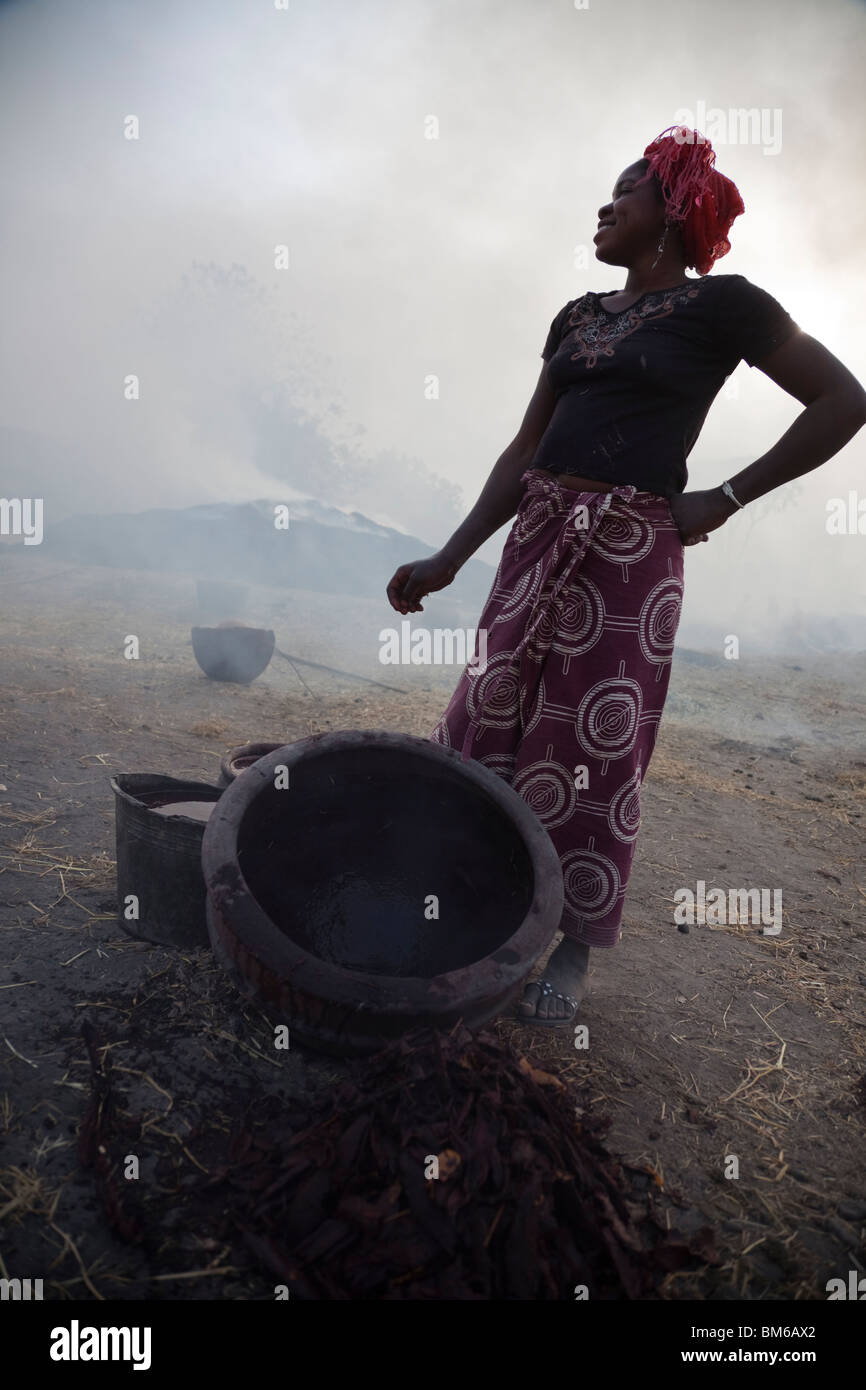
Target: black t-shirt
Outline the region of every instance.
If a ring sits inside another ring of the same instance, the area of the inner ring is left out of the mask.
[[[683,491],[687,481],[686,460],[697,439],[713,399],[741,359],[754,366],[799,329],[775,298],[739,275],[710,275],[691,279],[680,286],[646,293],[624,311],[610,312],[599,303],[600,293],[590,292],[566,304],[554,318],[542,353],[557,402],[531,466],[557,473],[570,473],[614,484],[628,484],[667,497]]]

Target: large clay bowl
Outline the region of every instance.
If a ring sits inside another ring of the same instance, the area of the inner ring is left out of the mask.
[[[255,762],[225,790],[206,827],[202,852],[210,940],[218,960],[231,972],[241,991],[290,1026],[290,1035],[319,1049],[339,1053],[369,1052],[415,1026],[451,1027],[460,1018],[471,1028],[491,1019],[513,998],[559,926],[563,901],[562,873],[554,845],[531,809],[496,773],[429,740],[380,731],[345,731],[314,736],[278,749]]]
[[[246,684],[251,682],[265,670],[269,663],[275,647],[274,631],[237,625],[225,625],[216,627],[193,627],[191,636],[194,654],[200,667],[208,677],[214,680]]]

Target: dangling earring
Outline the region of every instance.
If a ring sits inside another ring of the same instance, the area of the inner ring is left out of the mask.
[[[663,234],[657,248],[657,255],[655,260],[652,264],[651,269],[654,269],[660,260],[664,250],[668,229],[670,224],[666,222]]]

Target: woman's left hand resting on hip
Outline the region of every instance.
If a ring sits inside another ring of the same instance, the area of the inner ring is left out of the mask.
[[[719,488],[677,494],[670,499],[671,512],[684,545],[691,545],[708,539],[708,533],[722,526],[736,508]]]

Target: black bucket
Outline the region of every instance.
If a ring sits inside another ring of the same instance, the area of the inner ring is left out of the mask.
[[[163,945],[200,947],[208,945],[204,881],[201,864],[201,848],[207,818],[197,816],[196,805],[218,802],[222,790],[210,784],[151,773],[135,773],[110,778],[115,797],[116,847],[119,924],[129,935]],[[167,809],[171,804],[183,808],[180,813],[170,813]]]

